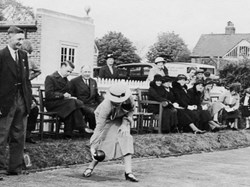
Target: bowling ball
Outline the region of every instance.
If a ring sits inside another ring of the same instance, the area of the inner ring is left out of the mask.
[[[96,152],[96,156],[95,154],[94,159],[100,162],[104,160],[105,159],[105,155],[104,151],[100,150],[97,150]]]

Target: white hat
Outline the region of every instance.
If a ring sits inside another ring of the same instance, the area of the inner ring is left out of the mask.
[[[164,62],[165,62],[164,58],[160,57],[158,57],[155,59],[155,63]]]
[[[131,92],[129,87],[124,83],[120,83],[118,84],[112,85],[109,89],[109,90],[106,95],[105,98],[106,98],[113,102],[117,103],[121,103],[125,101],[131,96]]]

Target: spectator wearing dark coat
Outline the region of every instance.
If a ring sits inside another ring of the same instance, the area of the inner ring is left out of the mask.
[[[83,117],[85,113],[85,107],[82,101],[76,98],[71,96],[70,84],[66,76],[70,75],[74,68],[73,63],[67,61],[62,63],[61,62],[61,67],[59,71],[57,71],[52,74],[47,76],[45,80],[45,96],[46,100],[45,104],[47,111],[52,112],[57,112],[58,116],[62,119],[65,125],[64,130],[65,136],[71,138],[73,129],[77,129],[81,131],[91,132],[91,130],[87,128]]]
[[[157,74],[154,76],[154,80],[150,82],[149,95],[149,100],[151,100],[160,102],[164,102],[163,106],[162,121],[162,131],[163,133],[176,132],[177,130],[177,115],[176,111],[172,105],[170,100],[167,98],[168,94],[163,85],[162,84],[163,78],[161,75]],[[149,108],[149,112],[151,112],[155,114],[157,114],[159,113],[159,109],[158,105],[150,105]]]
[[[207,105],[202,105],[204,86],[204,81],[202,80],[197,80],[192,88],[188,89],[187,92],[187,93],[189,97],[189,105],[195,106],[196,110],[195,108],[194,112],[197,117],[198,121],[196,125],[198,127],[202,130],[211,130],[215,132],[218,131],[220,126],[217,123],[213,122],[212,117],[208,109]]]
[[[71,91],[72,95],[83,102],[86,108],[86,114],[85,116],[86,120],[89,124],[90,129],[94,130],[96,123],[95,118],[94,111],[99,104],[100,104],[103,99],[99,94],[98,91],[97,83],[94,79],[90,77],[92,71],[90,66],[84,65],[86,66],[82,66],[81,71],[81,75],[75,78],[70,81]]]
[[[187,85],[186,87],[187,78],[185,75],[181,74],[179,74],[176,79],[177,80],[172,83],[173,88],[173,92],[175,96],[175,102],[173,105],[177,108],[178,124],[179,127],[178,127],[180,131],[185,131],[187,132],[191,130],[193,133],[198,134],[205,133],[205,131],[200,130],[195,124],[198,120],[197,115],[192,111],[196,108],[193,106],[189,105],[190,99],[187,93]]]
[[[117,68],[114,65],[114,58],[112,54],[108,54],[107,57],[106,62],[107,64],[100,69],[99,76],[100,78],[104,78],[115,79],[119,77],[119,73]]]

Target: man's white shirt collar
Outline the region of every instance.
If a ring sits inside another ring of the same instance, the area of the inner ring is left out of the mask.
[[[15,62],[15,52],[19,50],[15,50],[8,45],[7,46],[13,59]]]

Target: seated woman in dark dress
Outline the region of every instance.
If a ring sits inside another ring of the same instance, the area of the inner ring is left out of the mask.
[[[189,105],[189,97],[187,93],[187,88],[186,84],[187,82],[187,78],[185,75],[181,74],[179,74],[176,79],[177,80],[172,83],[173,88],[173,92],[175,97],[175,103],[172,104],[177,108],[177,111],[178,123],[178,127],[180,131],[188,132],[191,131],[196,134],[201,134],[206,132],[201,130],[195,125],[199,120],[193,111],[195,108],[196,110],[195,106]]]
[[[204,81],[202,80],[197,80],[194,84],[194,86],[186,91],[189,97],[189,105],[195,106],[195,110],[193,110],[194,114],[197,116],[198,122],[197,124],[196,122],[197,128],[198,126],[201,130],[205,130],[207,131],[211,130],[211,131],[215,132],[220,130],[220,126],[212,120],[212,117],[209,111],[208,110],[208,106],[206,105],[202,105],[203,96],[204,86]]]
[[[157,73],[154,77],[154,80],[150,82],[149,95],[149,100],[164,102],[163,112],[162,117],[162,132],[165,133],[174,132],[178,132],[177,125],[177,110],[173,107],[172,102],[175,99],[171,98],[174,96],[169,93],[168,93],[163,85],[167,81],[169,81],[169,79],[165,78],[158,74]],[[155,114],[158,114],[159,113],[159,109],[158,105],[149,105],[149,112],[151,112]]]

